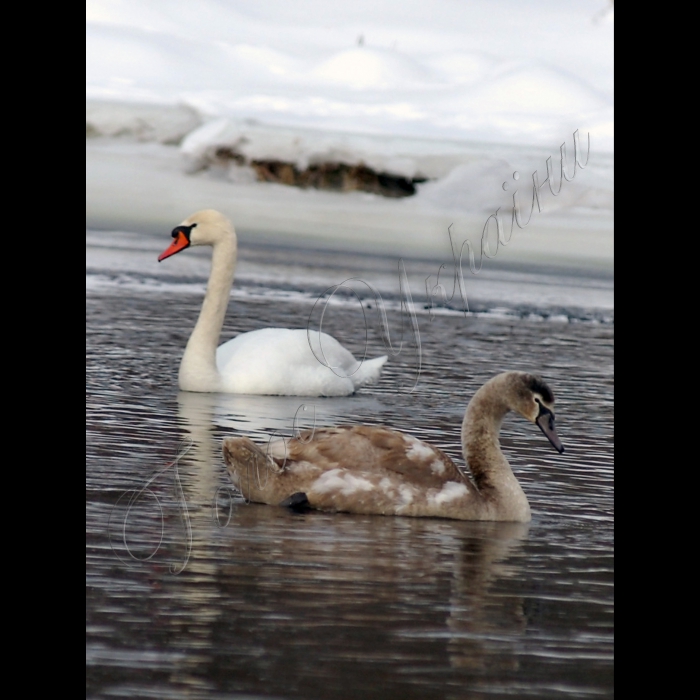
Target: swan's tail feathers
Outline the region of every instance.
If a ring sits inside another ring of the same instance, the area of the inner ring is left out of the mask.
[[[259,502],[267,502],[266,497],[267,492],[272,488],[282,470],[276,461],[257,445],[248,438],[243,437],[239,438],[226,438],[223,443],[223,457],[232,480],[237,489],[250,501]]]
[[[359,368],[351,377],[355,390],[363,386],[375,383],[379,379],[383,365],[387,362],[388,357],[387,355],[369,360],[364,360]]]

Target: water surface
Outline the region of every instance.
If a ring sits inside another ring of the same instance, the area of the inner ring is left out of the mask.
[[[416,352],[409,342],[400,356],[390,360],[379,383],[343,400],[201,395],[177,392],[176,376],[181,354],[202,300],[191,279],[171,279],[167,288],[146,284],[136,274],[126,283],[107,268],[89,270],[102,281],[89,287],[87,302],[87,691],[88,697],[212,698],[560,698],[611,697],[613,676],[613,330],[608,311],[564,305],[554,316],[541,304],[537,314],[517,312],[519,302],[504,313],[418,315],[423,365],[416,388]],[[501,435],[505,451],[530,501],[534,521],[524,525],[313,513],[296,514],[277,508],[245,503],[233,493],[221,459],[221,439],[230,434],[246,434],[262,441],[271,434],[292,435],[294,427],[358,422],[389,425],[428,439],[461,461],[458,431],[467,401],[485,380],[506,368],[541,372],[557,395],[558,432],[568,451],[559,456],[535,427],[509,415]],[[313,293],[329,273],[320,268],[306,290],[302,280],[315,263],[308,259],[294,296],[260,294],[261,280],[238,280],[224,330],[225,337],[264,326],[305,326]],[[359,354],[365,346],[357,307],[338,305],[323,326]],[[384,353],[376,328],[369,327],[369,355]],[[398,310],[388,311],[393,330],[398,328]],[[293,267],[275,259],[275,274]]]

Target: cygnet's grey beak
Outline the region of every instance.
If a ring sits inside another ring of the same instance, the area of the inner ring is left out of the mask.
[[[564,448],[556,432],[554,414],[540,403],[539,414],[536,420],[537,424],[544,434],[549,440],[556,450],[560,453],[564,453]]]

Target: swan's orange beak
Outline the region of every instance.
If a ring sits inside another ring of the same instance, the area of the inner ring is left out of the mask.
[[[163,252],[159,255],[158,260],[159,262],[189,247],[190,243],[188,235],[179,227],[173,230],[172,235],[174,239],[171,245]]]

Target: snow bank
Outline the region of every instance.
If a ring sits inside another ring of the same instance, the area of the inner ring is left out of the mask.
[[[313,166],[335,163],[372,168],[373,172],[414,180],[429,180],[417,186],[417,198],[435,210],[476,213],[491,212],[510,201],[503,191],[503,181],[510,181],[514,171],[525,168],[526,177],[521,184],[524,205],[531,197],[530,177],[536,169],[541,183],[547,178],[546,159],[551,155],[558,189],[561,143],[567,142],[567,172],[571,172],[574,150],[572,134],[566,135],[550,149],[534,148],[517,150],[463,142],[376,136],[289,128],[277,128],[256,124],[248,124],[223,118],[202,125],[186,137],[181,146],[186,171],[191,173],[211,169],[214,175],[241,184],[255,181],[254,173],[241,165],[259,161],[281,161],[292,165],[301,171]],[[550,211],[574,205],[612,211],[614,204],[614,174],[612,158],[597,153],[592,149],[592,163],[571,182],[566,182],[557,198],[541,196]],[[585,162],[586,135],[582,134],[580,159]]]
[[[89,99],[189,106],[205,119],[256,120],[263,124],[389,136],[549,145],[577,129],[594,131],[597,150],[612,150],[612,25],[596,21],[601,2],[581,2],[565,10],[545,0],[528,4],[527,13],[516,0],[493,0],[459,4],[435,0],[429,16],[388,0],[381,3],[326,3],[296,10],[277,2],[255,5],[236,3],[236,8],[210,0],[195,3],[151,1],[147,7],[133,0],[88,2],[87,49],[87,94]],[[126,131],[134,131],[126,114]]]
[[[201,118],[195,110],[184,105],[168,105],[106,102],[102,101],[89,101],[86,105],[86,137],[129,137],[141,141],[154,141],[166,144],[178,144],[188,134],[201,125]]]
[[[241,155],[246,161],[261,160],[278,160],[294,164],[301,171],[310,166],[332,162],[354,165],[364,164],[376,171],[409,178],[439,178],[448,174],[454,166],[470,158],[471,151],[467,145],[456,142],[444,142],[396,137],[389,137],[294,128],[273,127],[221,118],[203,125],[188,135],[181,144],[181,151],[191,171],[202,169],[219,160],[217,153],[224,149]]]
[[[403,56],[395,51],[372,49],[363,47],[339,52],[313,69],[312,75],[322,80],[352,88],[378,90],[414,89],[420,85],[429,86],[439,80],[441,75],[407,56]]]
[[[484,217],[499,207],[509,210],[512,194],[501,188],[515,170],[521,172],[521,204],[529,210],[530,177],[535,168],[544,180],[548,156],[558,169],[559,145],[566,141],[571,159],[573,131],[591,137],[591,163],[555,198],[547,194],[544,211],[576,207],[575,222],[558,238],[572,210],[550,225],[539,240],[534,223],[511,249],[513,256],[529,249],[533,260],[583,258],[612,260],[613,152],[613,17],[605,0],[531,0],[433,1],[430,6],[387,0],[267,2],[204,0],[88,0],[86,133],[88,140],[88,218],[115,226],[128,216],[159,227],[203,205],[233,210],[240,229],[356,245],[421,248],[427,230],[442,240],[450,222],[480,232]],[[330,163],[368,167],[377,173],[427,182],[416,185],[416,195],[388,201],[367,192],[331,193],[258,182],[250,163],[277,161],[299,170]]]

